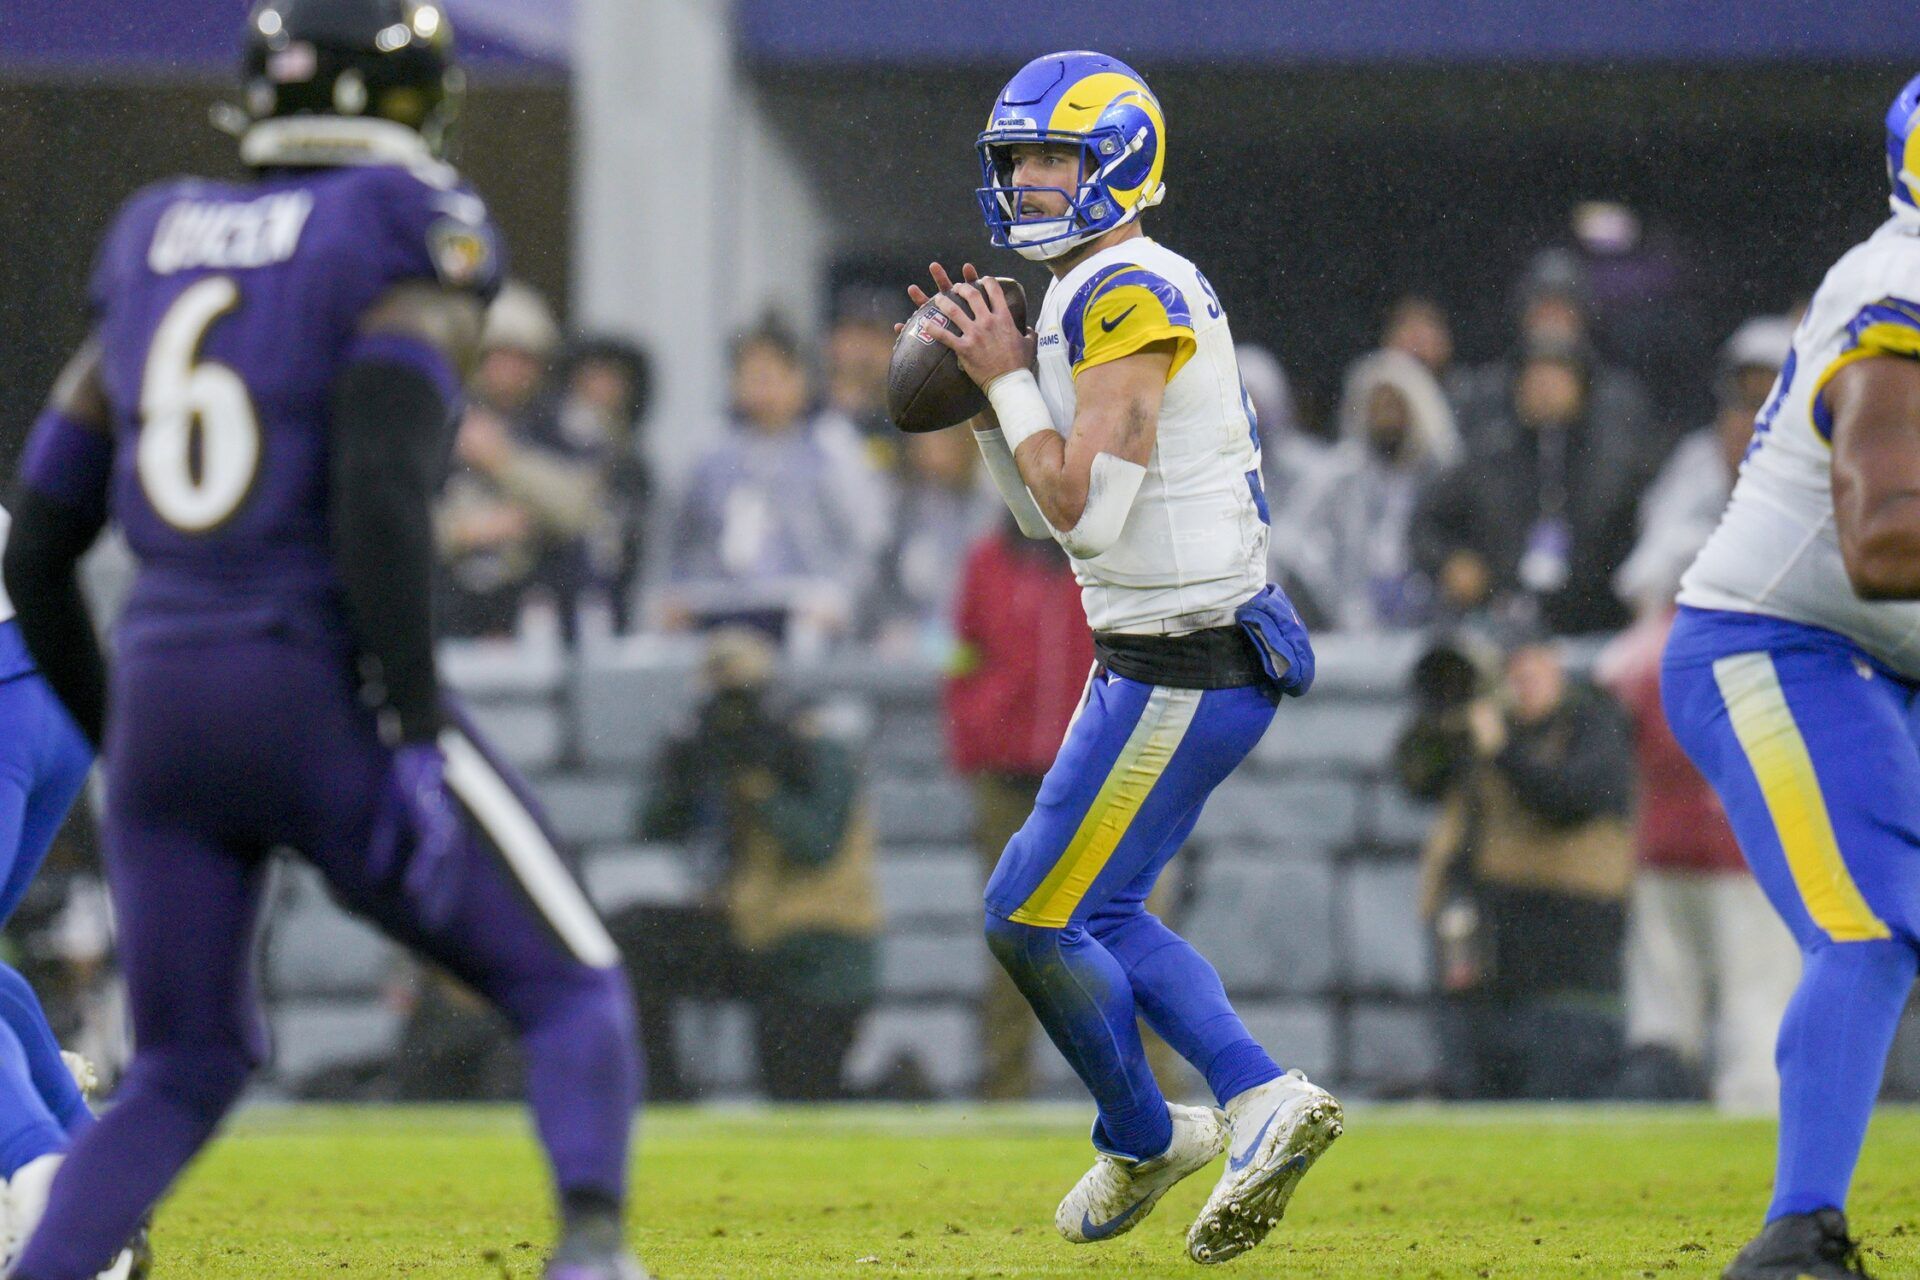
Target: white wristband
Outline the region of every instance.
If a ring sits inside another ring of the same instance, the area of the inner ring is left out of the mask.
[[[999,376],[989,383],[985,390],[1009,447],[1016,454],[1024,442],[1040,432],[1056,430],[1049,411],[1031,370],[1021,369]]]

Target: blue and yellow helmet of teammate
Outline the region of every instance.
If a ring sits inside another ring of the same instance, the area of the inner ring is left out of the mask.
[[[1132,221],[1163,198],[1166,129],[1163,111],[1142,77],[1121,61],[1089,50],[1048,54],[1023,66],[998,95],[986,127],[976,141],[984,183],[976,192],[994,245],[1013,248],[1031,260],[1051,259],[1096,236]],[[1022,218],[1022,194],[1033,189],[1014,186],[1012,148],[1021,144],[1069,145],[1080,148],[1082,159],[1078,189],[1065,192],[1070,207],[1064,217]]]
[[[1915,76],[1897,95],[1886,116],[1888,169],[1895,201],[1910,208],[1920,207],[1920,76]]]

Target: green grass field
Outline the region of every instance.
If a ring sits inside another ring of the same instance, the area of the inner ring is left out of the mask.
[[[660,1280],[795,1280],[799,1278],[1198,1277],[1183,1253],[1183,1232],[1217,1170],[1194,1177],[1133,1232],[1103,1246],[1069,1246],[1052,1232],[1052,1206],[1089,1161],[1084,1116],[1069,1110],[950,1107],[757,1112],[664,1110],[647,1117],[635,1197],[636,1242]],[[1309,1175],[1283,1227],[1259,1250],[1219,1270],[1249,1280],[1318,1277],[1595,1277],[1711,1277],[1754,1228],[1771,1178],[1771,1126],[1682,1111],[1439,1110],[1352,1108],[1347,1135]],[[195,1169],[158,1219],[156,1275],[163,1280],[302,1277],[536,1277],[550,1232],[542,1173],[524,1122],[510,1109],[382,1110],[300,1108],[248,1112]],[[1920,1110],[1887,1110],[1878,1117],[1851,1207],[1877,1276],[1920,1275]]]

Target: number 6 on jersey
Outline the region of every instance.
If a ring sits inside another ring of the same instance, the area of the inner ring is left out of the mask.
[[[156,330],[144,369],[140,401],[141,428],[137,451],[137,469],[143,490],[156,513],[183,533],[207,533],[231,517],[248,494],[257,471],[261,446],[258,420],[245,383],[232,369],[214,362],[196,363],[206,333],[215,320],[236,308],[241,297],[234,280],[223,276],[204,279],[185,290],[170,308]]]

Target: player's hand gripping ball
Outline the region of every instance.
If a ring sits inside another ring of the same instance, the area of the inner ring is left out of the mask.
[[[955,322],[940,306],[942,298],[971,318],[976,313],[967,298],[974,288],[972,277],[958,293],[943,271],[936,271],[935,280],[941,291],[929,297],[916,287],[909,293],[920,306],[899,330],[891,357],[888,378],[888,412],[895,425],[904,432],[923,433],[955,426],[982,412],[987,407],[987,396],[961,366],[958,354],[935,335],[938,327],[956,333]],[[1015,279],[996,278],[1015,329],[1023,335],[1028,331],[1025,290]]]

